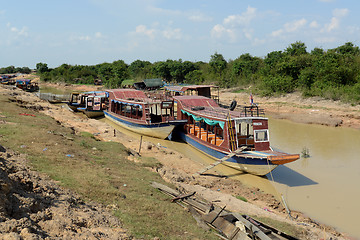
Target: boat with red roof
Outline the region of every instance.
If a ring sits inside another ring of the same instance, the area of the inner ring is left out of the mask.
[[[270,146],[268,124],[268,120],[265,116],[264,111],[255,105],[242,107],[241,111],[232,111],[222,108],[212,99],[201,96],[172,96],[177,104],[177,115],[180,119],[187,120],[187,124],[181,127],[177,128],[174,134],[179,135],[184,141],[213,158],[218,162],[240,170],[246,172],[257,175],[265,175],[280,165],[294,161],[300,158],[299,154],[289,154],[282,152],[273,150]],[[212,168],[209,167],[202,172]]]
[[[142,91],[133,89],[114,89],[112,90],[107,90],[108,98],[108,108],[104,111],[105,117],[122,127],[140,134],[163,139],[167,138],[177,124],[185,124],[188,120],[177,120],[174,108],[174,102],[172,98],[166,98],[164,94],[152,94],[151,96]]]

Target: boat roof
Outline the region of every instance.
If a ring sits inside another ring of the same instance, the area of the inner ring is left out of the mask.
[[[253,119],[268,119],[263,117],[257,116],[245,116],[244,111],[231,111],[227,109],[221,107],[212,99],[202,96],[174,96],[174,98],[177,103],[182,105],[182,109],[185,111],[195,115],[202,116],[208,118],[226,121],[230,115],[231,120],[237,120],[244,119],[242,120]]]
[[[143,99],[148,99],[148,98],[144,92],[139,90],[133,89],[113,89],[111,90],[107,90],[107,92],[112,93],[115,99],[120,100],[126,100]]]
[[[169,91],[179,92],[183,92],[189,90],[197,90],[207,88],[218,88],[218,86],[212,85],[173,85],[169,86],[165,86],[165,89]]]
[[[18,83],[23,83],[27,84],[31,82],[31,80],[29,79],[19,79],[15,81]]]

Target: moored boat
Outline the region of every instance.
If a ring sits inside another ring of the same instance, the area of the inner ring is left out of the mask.
[[[25,91],[30,92],[34,92],[39,90],[38,84],[31,81],[31,79],[19,79],[15,81],[15,86]]]
[[[108,96],[108,108],[104,111],[105,117],[114,122],[120,126],[132,131],[140,134],[163,139],[167,138],[176,125],[183,124],[188,120],[177,120],[175,115],[173,99],[161,99],[161,96],[151,98],[142,91],[131,89],[115,89],[113,90],[107,90]]]
[[[91,118],[95,118],[99,117],[104,116],[104,112],[102,112],[106,109],[108,93],[104,91],[102,92],[97,92],[96,95],[91,95],[86,97],[85,101],[85,105],[84,112],[87,117]]]
[[[212,99],[201,96],[174,96],[174,99],[177,103],[178,119],[187,119],[187,124],[180,128],[176,129],[175,133],[181,137],[184,141],[218,161],[221,159],[222,163],[242,171],[257,175],[265,175],[280,165],[294,161],[300,157],[299,154],[289,154],[278,151],[274,151],[270,146],[268,124],[268,119],[264,117],[264,112],[255,105],[243,107],[242,111],[230,111],[221,107]]]
[[[67,103],[68,107],[73,111],[76,112],[80,111],[85,113],[85,110],[88,108],[90,111],[93,106],[92,104],[89,104],[89,107],[87,107],[87,101],[88,97],[95,97],[97,96],[102,97],[105,95],[105,91],[91,91],[89,92],[75,92],[71,93],[70,99]],[[91,100],[91,101],[92,102],[94,99]]]

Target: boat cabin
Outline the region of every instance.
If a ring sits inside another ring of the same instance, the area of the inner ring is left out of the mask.
[[[144,121],[151,123],[158,123],[170,121],[175,120],[174,111],[174,101],[171,99],[166,100],[162,100],[157,98],[152,98],[147,95],[142,91],[137,90],[133,89],[116,89],[114,90],[108,90],[109,100],[109,104],[108,111],[127,118],[136,119]]]
[[[88,110],[92,110],[101,111],[105,109],[106,108],[107,98],[108,94],[104,91],[105,92],[97,92],[91,95],[84,97],[85,104],[85,108]]]
[[[178,96],[174,98],[178,105],[178,116],[182,119],[188,119],[183,129],[184,133],[188,136],[199,142],[200,144],[209,145],[219,149],[234,151],[239,148],[245,146],[252,150],[261,151],[270,150],[268,126],[268,119],[264,117],[263,113],[257,106],[243,107],[242,111],[232,111],[219,107],[215,101],[201,96]]]
[[[164,86],[165,91],[165,95],[166,94],[170,96],[202,96],[213,99],[218,103],[219,103],[219,87],[214,85],[181,85],[183,86],[177,85],[173,85],[169,86]]]

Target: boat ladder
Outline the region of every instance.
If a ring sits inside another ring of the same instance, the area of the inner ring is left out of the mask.
[[[233,127],[231,119],[230,114],[228,114],[228,122],[229,138],[230,150],[233,151],[235,150],[237,145],[235,140],[234,131],[234,127]]]
[[[236,151],[229,154],[225,156],[217,161],[213,163],[201,170],[194,174],[195,175],[200,175],[211,169],[220,164],[228,159],[245,150],[246,148],[247,150],[247,146],[242,146],[242,147],[236,150]]]
[[[145,104],[144,112],[145,116],[145,120],[148,122],[152,121],[151,120],[150,112],[149,105],[147,104]]]

